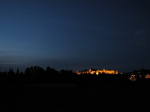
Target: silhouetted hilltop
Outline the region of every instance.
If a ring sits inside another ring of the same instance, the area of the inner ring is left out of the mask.
[[[13,69],[9,69],[9,71],[7,72],[0,72],[0,83],[8,83],[6,84],[15,83],[25,84],[38,83],[45,83],[54,84],[71,83],[75,83],[80,86],[87,85],[93,85],[112,84],[116,85],[121,84],[129,84],[133,83],[140,84],[145,84],[149,83],[150,74],[150,70],[143,69],[139,70],[135,70],[132,72],[125,73],[121,74],[100,74],[92,73],[92,74],[88,72],[83,74],[76,74],[78,73],[71,71],[73,70],[65,70],[63,69],[59,71],[53,68],[49,67],[48,67],[45,69],[39,66],[33,66],[26,68],[24,72],[20,72],[18,68],[15,72]]]

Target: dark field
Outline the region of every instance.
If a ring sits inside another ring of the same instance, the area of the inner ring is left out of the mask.
[[[94,86],[96,87],[88,86],[78,87],[74,85],[65,85],[61,86],[57,85],[57,86],[48,85],[44,84],[46,85],[36,85],[20,86],[22,87],[12,85],[5,87],[1,87],[1,92],[0,101],[1,103],[0,108],[0,112],[52,112],[56,111],[63,112],[87,112],[85,111],[93,112],[97,111],[102,112],[113,112],[117,111],[122,112],[133,112],[140,111],[138,112],[150,111],[150,97],[149,86],[123,86],[119,85],[115,86],[109,85]]]

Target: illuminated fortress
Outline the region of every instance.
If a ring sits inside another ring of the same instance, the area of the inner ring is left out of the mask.
[[[97,74],[95,75],[104,74],[118,74],[118,70],[114,71],[116,70],[105,70],[107,69],[99,70],[94,70],[90,69],[86,71],[76,71],[75,73],[79,74],[77,75],[84,74]]]

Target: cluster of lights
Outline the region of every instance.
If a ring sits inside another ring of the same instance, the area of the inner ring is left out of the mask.
[[[140,75],[131,75],[129,79],[129,80],[134,81],[138,80],[137,79],[137,77],[141,78],[144,76]],[[144,77],[146,79],[150,79],[150,74],[146,74]]]
[[[90,69],[86,71],[76,71],[75,73],[79,75],[82,74],[93,74],[97,75],[102,74],[118,74],[118,71],[116,70],[109,70],[103,69],[101,70],[97,69],[99,70],[94,70]],[[137,81],[137,78],[139,78],[142,79],[140,78],[150,79],[150,74],[147,74],[144,76],[141,75],[139,71],[138,74],[139,75],[132,74],[129,78],[129,80],[133,81]],[[121,74],[123,74],[122,72]]]
[[[90,69],[86,71],[76,71],[75,73],[79,74],[77,75],[84,74],[97,74],[95,75],[104,74],[118,74],[118,73],[117,69],[116,71],[114,70],[105,70],[107,69],[99,70],[94,70]]]

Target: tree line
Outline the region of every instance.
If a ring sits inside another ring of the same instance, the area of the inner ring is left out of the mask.
[[[76,78],[77,74],[76,74],[71,70],[65,70],[63,69],[59,71],[53,68],[49,67],[48,67],[45,69],[41,68],[43,67],[37,66],[32,66],[27,68],[26,68],[24,72],[20,72],[20,71],[18,68],[15,72],[13,69],[9,69],[7,73],[7,71],[3,72],[0,72],[0,81],[3,82],[3,81],[8,82],[12,82],[29,83],[43,83],[41,82],[49,83],[70,82],[70,80],[72,81]]]
[[[116,84],[120,83],[120,84],[125,82],[125,83],[129,82],[128,83],[132,82],[129,79],[131,75],[132,71],[131,73],[121,74],[102,74],[98,75],[94,74],[83,74],[79,75],[75,73],[71,70],[65,70],[63,69],[59,71],[53,68],[49,67],[48,67],[45,69],[39,66],[33,66],[26,68],[24,72],[20,72],[18,68],[15,72],[13,69],[9,69],[8,72],[0,72],[0,82],[11,83],[76,83],[80,84],[87,83],[99,84],[103,83],[116,83]],[[142,73],[142,74],[146,73],[150,73],[150,70],[143,70],[137,71],[139,70],[134,70],[133,72],[134,74],[138,73]],[[139,81],[145,81],[144,77],[143,79]]]

